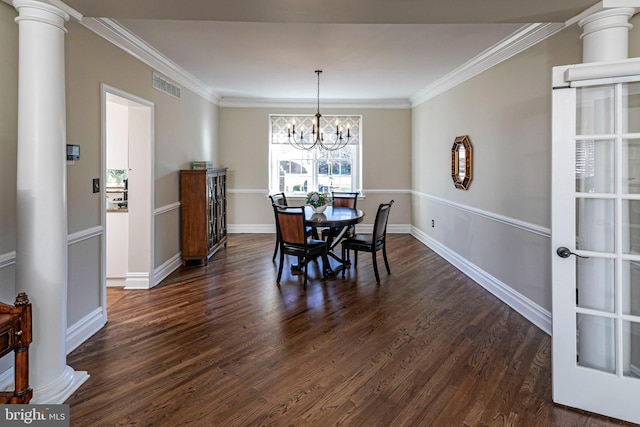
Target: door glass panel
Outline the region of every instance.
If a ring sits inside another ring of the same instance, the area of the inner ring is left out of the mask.
[[[615,147],[613,140],[578,140],[576,144],[576,191],[580,192],[599,193],[611,193],[615,191],[614,183]]]
[[[580,307],[593,309],[610,312],[614,312],[614,304],[615,300],[614,296],[614,280],[615,276],[614,271],[615,264],[613,259],[593,258],[577,258],[576,266],[577,304]]]
[[[590,368],[610,373],[615,373],[615,329],[613,319],[591,315],[577,314],[577,365]]]
[[[608,134],[613,133],[614,127],[614,87],[610,85],[604,86],[586,87],[577,89],[576,130],[576,135],[591,135]]]
[[[636,194],[640,194],[640,139],[626,139],[622,141],[622,191],[625,193]]]
[[[625,321],[623,324],[623,346],[625,350],[623,374],[627,377],[640,378],[640,323]]]
[[[622,200],[622,251],[626,254],[640,254],[640,200]]]
[[[576,249],[606,252],[612,252],[614,248],[614,200],[590,199],[579,199],[576,199],[576,226],[577,230]]]
[[[622,96],[623,103],[622,110],[623,128],[622,132],[635,133],[640,132],[640,82],[635,82],[633,83],[623,85],[623,93],[627,92],[627,96]]]
[[[622,280],[621,289],[623,297],[623,305],[622,310],[624,314],[628,314],[640,316],[640,262],[634,261],[623,261],[621,274]]]

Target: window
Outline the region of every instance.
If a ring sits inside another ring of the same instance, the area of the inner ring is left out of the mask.
[[[305,133],[311,129],[315,119],[313,115],[270,115],[270,144],[269,191],[273,193],[284,192],[291,195],[304,195],[310,191],[330,192],[335,191],[360,191],[361,163],[361,146],[360,142],[361,116],[323,116],[325,125],[322,131],[326,139],[331,138],[338,125],[342,130],[349,126],[351,137],[348,145],[341,149],[333,151],[316,148],[309,150],[302,150],[294,147],[289,143],[287,129],[293,124]]]

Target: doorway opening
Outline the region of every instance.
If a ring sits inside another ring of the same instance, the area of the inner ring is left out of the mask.
[[[148,289],[154,286],[153,280],[154,258],[154,239],[153,226],[154,222],[153,129],[154,105],[150,102],[104,84],[101,86],[102,118],[102,167],[102,223],[104,227],[102,276],[103,282],[103,307],[106,307],[106,286],[118,286],[127,289]]]

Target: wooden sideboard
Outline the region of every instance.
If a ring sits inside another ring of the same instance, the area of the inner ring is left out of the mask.
[[[226,246],[227,242],[226,191],[227,181],[227,168],[216,168],[218,169],[195,170],[180,170],[181,219],[181,247],[182,261],[183,267],[189,259],[203,260],[205,265],[209,264],[208,260],[222,245]]]
[[[5,304],[0,302],[0,358],[13,350],[15,354],[15,362],[14,369],[15,373],[14,390],[0,392],[0,404],[28,404],[32,396],[33,392],[29,385],[29,346],[32,341],[32,312],[31,305],[25,293],[20,293],[17,297],[13,306]]]

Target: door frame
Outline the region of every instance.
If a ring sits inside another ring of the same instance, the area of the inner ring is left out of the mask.
[[[148,129],[143,129],[145,143],[138,158],[139,165],[130,165],[144,171],[138,177],[140,188],[137,193],[130,187],[130,197],[136,197],[141,211],[135,211],[136,207],[129,202],[130,228],[135,227],[139,238],[132,239],[129,232],[129,262],[135,265],[133,272],[130,266],[127,273],[125,289],[148,289],[154,286],[154,243],[155,239],[154,230],[155,169],[154,164],[154,119],[155,115],[154,106],[152,102],[106,84],[102,83],[100,87],[101,93],[101,171],[103,184],[101,188],[101,205],[102,221],[104,232],[102,242],[102,265],[101,270],[102,290],[102,303],[106,314],[106,182],[106,134],[107,120],[106,113],[107,109],[108,95],[113,95],[123,99],[130,108],[140,109],[148,120]],[[140,253],[148,253],[148,256],[139,257]]]

